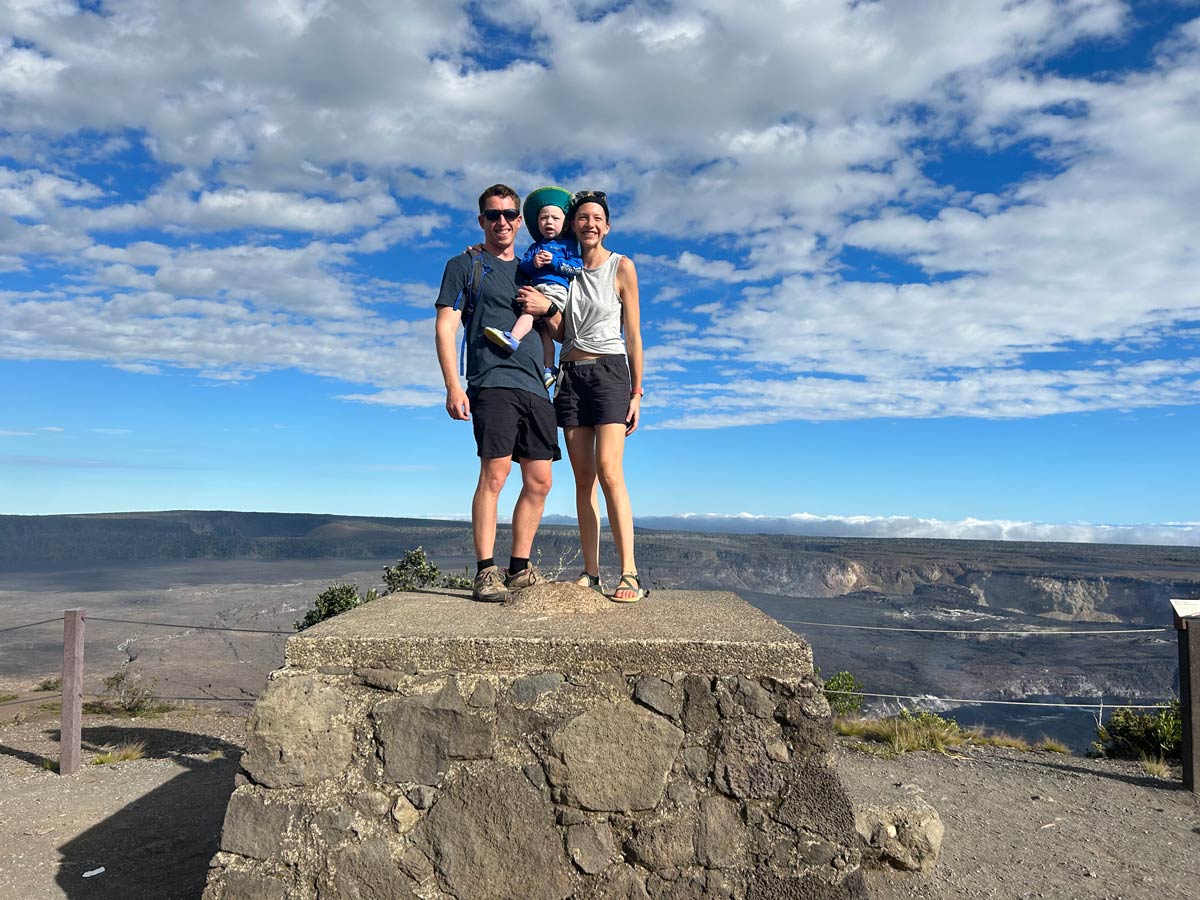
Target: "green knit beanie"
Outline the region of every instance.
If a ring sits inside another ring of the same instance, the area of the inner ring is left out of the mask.
[[[572,193],[564,188],[556,186],[545,186],[530,192],[523,203],[523,217],[528,230],[536,242],[542,240],[537,224],[537,216],[545,206],[555,206],[560,208],[566,215],[572,199]]]

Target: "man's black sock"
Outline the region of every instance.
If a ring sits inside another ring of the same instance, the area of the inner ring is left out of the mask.
[[[477,575],[484,570],[484,569],[495,565],[494,557],[489,557],[489,558],[477,561]]]
[[[529,567],[529,558],[510,557],[510,562],[508,572],[510,576],[523,571]]]

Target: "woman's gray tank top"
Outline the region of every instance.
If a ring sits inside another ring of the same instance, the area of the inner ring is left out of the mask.
[[[564,339],[561,350],[563,356],[575,349],[595,355],[626,354],[625,342],[622,335],[622,308],[616,284],[616,274],[621,255],[612,252],[606,261],[594,269],[583,268],[582,273],[571,279],[569,293],[564,315]]]

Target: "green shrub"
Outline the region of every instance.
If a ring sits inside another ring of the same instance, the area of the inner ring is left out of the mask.
[[[294,623],[295,630],[301,631],[320,622],[376,599],[377,593],[372,588],[365,598],[360,596],[356,585],[345,583],[334,583],[317,596],[314,608],[308,611],[303,619]]]
[[[825,696],[835,716],[848,716],[857,714],[862,709],[863,697],[861,693],[863,686],[849,671],[841,671],[830,677],[825,683]]]
[[[447,574],[443,576],[441,586],[448,588],[456,589],[469,590],[473,588],[473,578],[470,576],[468,568],[464,567],[463,575],[453,575]]]
[[[39,692],[52,692],[61,691],[62,687],[62,680],[61,676],[53,676],[42,679],[33,689]]]
[[[1171,704],[1159,707],[1153,711],[1139,711],[1128,707],[1115,709],[1107,724],[1096,727],[1098,739],[1092,747],[1099,755],[1133,759],[1156,758],[1179,759],[1181,754],[1182,734],[1182,720],[1180,700],[1176,697]]]
[[[0,693],[0,703],[6,702],[17,699],[19,695],[15,693]]]

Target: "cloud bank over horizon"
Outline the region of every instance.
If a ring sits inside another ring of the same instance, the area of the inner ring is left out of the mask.
[[[820,537],[893,538],[1069,543],[1086,543],[1179,546],[1200,546],[1200,522],[1119,525],[1084,523],[1054,523],[972,519],[953,521],[907,516],[843,516],[800,513],[787,516],[769,516],[746,513],[732,515],[717,513],[683,513],[669,516],[636,516],[636,526],[653,529],[724,533],[762,533]],[[561,515],[545,518],[546,523],[573,524],[575,520]]]

